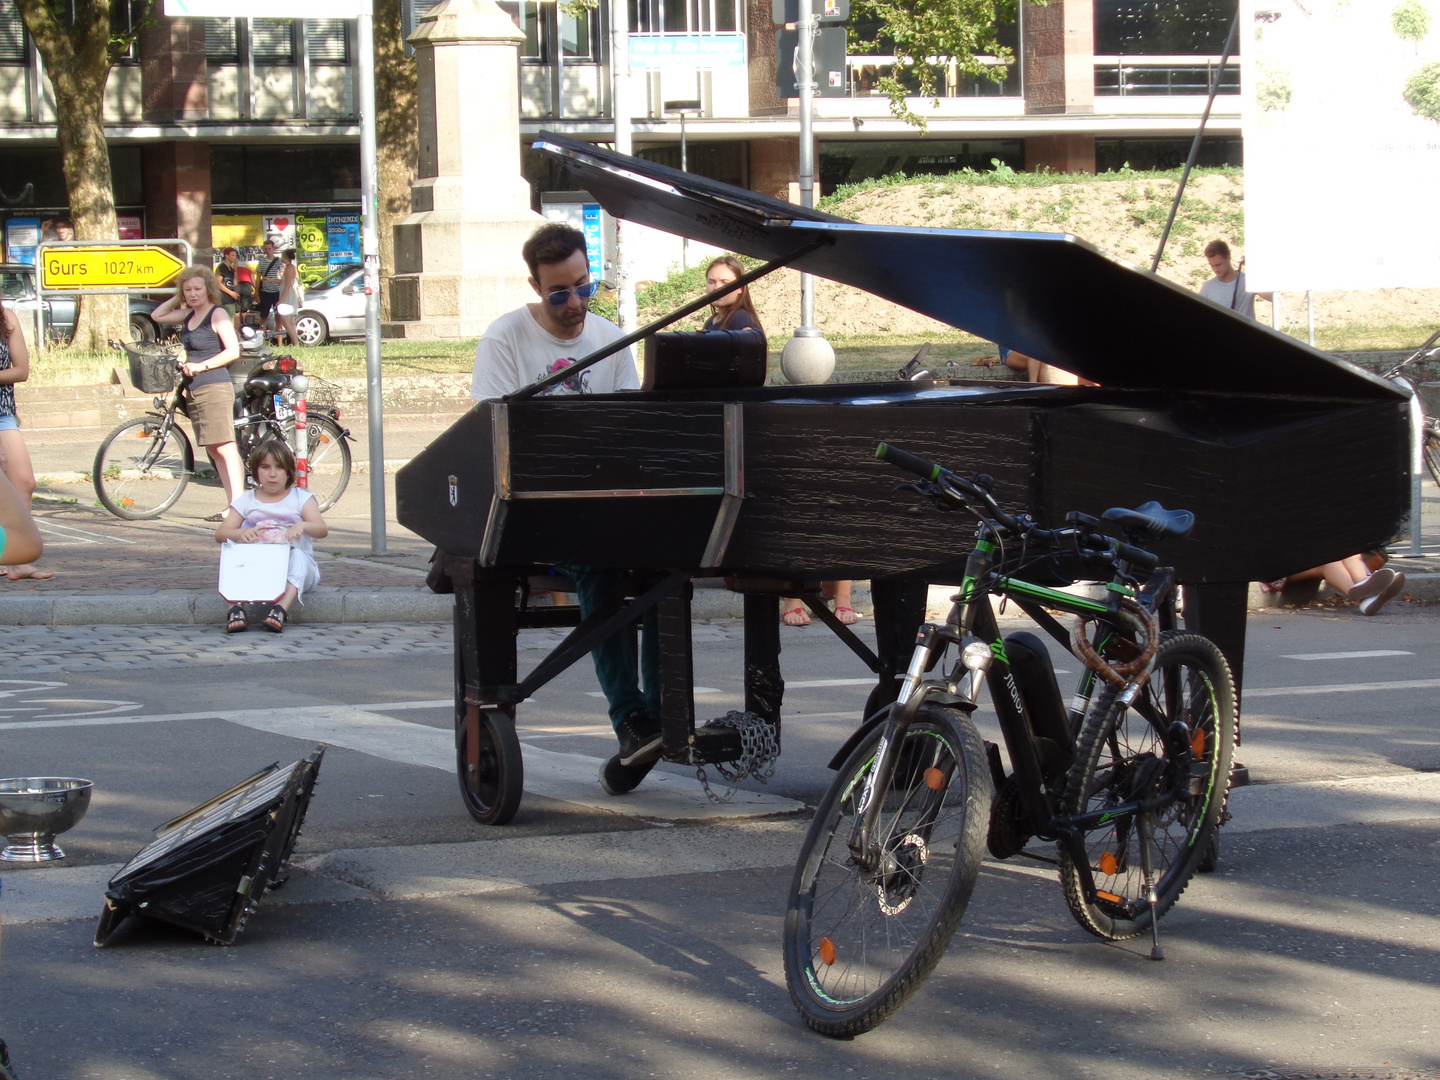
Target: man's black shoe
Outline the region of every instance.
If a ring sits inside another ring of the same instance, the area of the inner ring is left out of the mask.
[[[635,789],[651,771],[658,760],[658,757],[645,763],[627,766],[622,764],[618,754],[606,760],[601,766],[599,776],[601,785],[606,794],[613,796],[623,795]]]
[[[641,709],[635,709],[615,728],[619,744],[619,761],[621,765],[628,766],[652,762],[660,756],[662,743],[661,727],[660,722]]]

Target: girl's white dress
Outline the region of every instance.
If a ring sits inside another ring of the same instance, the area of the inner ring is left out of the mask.
[[[316,497],[307,490],[292,486],[278,502],[263,502],[258,498],[255,490],[248,490],[233,500],[231,505],[242,517],[241,529],[260,528],[263,543],[286,543],[285,534],[291,526],[303,521],[302,512],[306,502]],[[304,534],[297,540],[291,541],[287,581],[296,587],[301,598],[307,589],[312,588],[320,582],[320,572],[313,556],[313,538]]]

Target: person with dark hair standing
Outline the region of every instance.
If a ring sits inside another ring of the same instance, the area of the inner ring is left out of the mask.
[[[222,261],[214,268],[222,298],[222,307],[232,316],[232,322],[238,326],[238,319],[240,308],[240,295],[237,282],[238,252],[235,247],[226,247],[222,253]]]
[[[266,239],[262,246],[263,255],[257,262],[255,274],[258,288],[256,309],[264,325],[279,302],[283,286],[284,270],[284,261],[276,255],[276,243],[274,239]]]
[[[301,292],[296,261],[297,253],[296,248],[285,249],[282,256],[284,265],[281,294],[277,306],[279,316],[291,346],[299,346],[299,341],[296,329],[298,312],[301,305]]]
[[[616,325],[587,311],[598,285],[591,278],[584,234],[564,222],[552,222],[538,228],[521,248],[530,274],[529,283],[539,299],[495,319],[477,345],[471,397],[478,402],[504,397],[623,337]],[[661,755],[657,623],[653,609],[643,617],[641,646],[637,654],[633,634],[620,632],[592,650],[592,658],[620,750],[604,763],[599,774],[603,790],[614,796],[635,789]],[[588,394],[640,389],[632,351],[628,347],[549,389],[548,394]],[[624,578],[618,571],[568,568],[577,585],[582,619],[605,603]]]

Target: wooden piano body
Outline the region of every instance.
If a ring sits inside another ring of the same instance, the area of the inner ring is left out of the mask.
[[[971,524],[891,491],[900,475],[873,457],[882,439],[961,472],[989,472],[1002,505],[1031,510],[1043,524],[1152,499],[1196,512],[1192,537],[1155,546],[1187,588],[1187,623],[1211,636],[1241,668],[1246,586],[1382,545],[1396,534],[1408,509],[1409,431],[1406,397],[1382,380],[1122,263],[1070,236],[860,226],[551,135],[536,145],[566,160],[574,178],[614,214],[770,260],[810,247],[793,265],[868,290],[1097,382],[1099,387],[1058,387],[982,381],[902,382],[562,397],[480,403],[437,439],[397,477],[398,520],[438,546],[457,588],[457,722],[462,726],[462,789],[489,720],[500,723],[537,683],[515,679],[516,585],[535,563],[644,571],[636,589],[661,614],[663,726],[670,760],[724,760],[734,742],[696,733],[690,683],[688,579],[697,575],[732,575],[756,589],[747,599],[747,709],[778,724],[780,697],[775,592],[836,577],[925,583],[957,581]],[[879,656],[866,656],[883,680],[902,663],[913,639],[914,605],[879,587]],[[639,607],[604,612],[540,668],[545,679],[583,655],[597,632],[615,632]]]

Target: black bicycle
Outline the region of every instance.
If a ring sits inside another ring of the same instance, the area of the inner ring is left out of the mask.
[[[1422,418],[1422,453],[1427,468],[1436,483],[1440,485],[1440,417],[1435,414],[1440,404],[1430,392],[1435,384],[1421,383],[1421,377],[1408,369],[1440,356],[1440,347],[1435,347],[1440,338],[1440,331],[1436,331],[1414,352],[1380,376],[1398,384],[1420,403]]]
[[[117,343],[130,357],[133,383],[145,393],[155,393],[154,410],[120,424],[107,435],[97,450],[91,480],[100,503],[119,518],[131,520],[156,518],[178,502],[196,468],[195,452],[179,418],[186,415],[182,392],[189,381],[180,371],[184,355],[173,349]],[[304,386],[307,399],[308,489],[314,493],[323,512],[333,506],[348,487],[352,465],[348,431],[340,425],[339,412],[324,381],[305,376],[294,357],[273,355],[261,347],[251,347],[235,362],[250,370],[238,397],[234,423],[237,448],[243,460],[262,439],[275,436],[288,442],[297,422],[296,395]]]
[[[1073,512],[1062,529],[1043,530],[1027,515],[1010,516],[996,504],[988,476],[967,479],[882,443],[877,456],[923,478],[911,486],[948,509],[965,508],[979,519],[977,540],[947,620],[923,628],[896,702],[867,720],[831,763],[839,768],[804,842],[788,898],[784,947],[788,989],[808,1025],[827,1036],[849,1037],[871,1029],[896,1011],[932,971],[948,946],[969,901],[987,842],[997,859],[1024,855],[1057,864],[1069,908],[1085,930],[1110,941],[1152,931],[1152,957],[1161,958],[1156,922],[1174,903],[1206,856],[1226,808],[1236,720],[1233,680],[1223,655],[1209,640],[1175,626],[1174,579],[1140,544],[1189,534],[1194,515],[1155,504],[1109,511],[1099,520]],[[1001,638],[990,596],[1010,597],[1041,629],[1067,644],[1086,666],[1070,707],[1063,703],[1048,651],[1039,637],[1023,630]],[[983,743],[971,718],[983,684],[989,687],[1010,763],[1008,775],[997,746]],[[1103,600],[1073,595],[1048,583],[1106,582]],[[1032,837],[1056,843],[1054,857],[1026,848]],[[1059,625],[1051,609],[1077,615],[1073,631]],[[953,665],[932,677],[952,644],[958,652]]]

